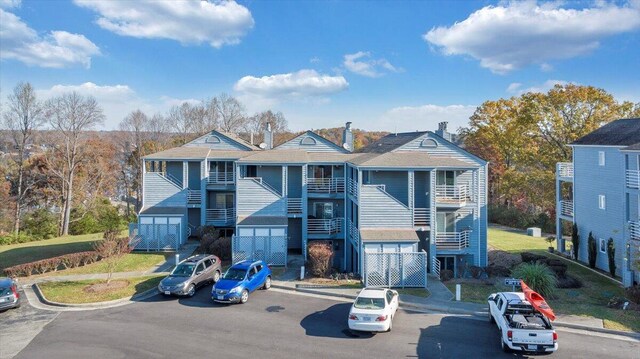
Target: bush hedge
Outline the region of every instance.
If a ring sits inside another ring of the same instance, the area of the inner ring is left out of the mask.
[[[7,245],[12,244],[25,243],[39,240],[41,240],[27,235],[27,234],[23,233],[20,233],[17,235],[13,234],[1,235],[0,236],[0,245]]]
[[[332,247],[329,243],[321,241],[315,241],[308,244],[308,266],[311,274],[317,277],[327,277],[331,269],[331,262],[333,255]]]
[[[532,213],[521,210],[515,207],[509,207],[499,204],[490,204],[488,210],[489,218],[489,222],[503,225],[515,228],[525,229],[529,227],[540,227],[543,233],[555,233],[555,223],[547,213]]]
[[[27,263],[22,264],[10,267],[4,269],[4,273],[9,277],[28,276],[35,274],[43,274],[48,272],[77,267],[93,263],[101,259],[98,253],[94,251],[86,251],[84,252],[78,252]]]

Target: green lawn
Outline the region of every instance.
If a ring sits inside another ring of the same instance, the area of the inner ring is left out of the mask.
[[[101,233],[59,237],[47,240],[8,245],[0,245],[0,270],[11,266],[62,255],[72,253],[92,250],[92,243],[103,238]]]
[[[90,303],[106,301],[130,297],[156,287],[163,276],[148,276],[136,278],[127,278],[128,285],[124,288],[102,293],[90,293],[85,291],[84,288],[101,281],[97,280],[75,281],[63,282],[50,282],[40,283],[39,286],[46,298],[51,301],[62,303]]]
[[[578,289],[557,289],[554,298],[546,298],[551,307],[559,314],[586,316],[602,318],[606,328],[621,330],[632,330],[640,333],[640,322],[637,312],[611,309],[606,307],[609,299],[614,296],[624,296],[624,290],[620,284],[572,261],[550,254],[546,251],[548,244],[541,238],[529,237],[520,233],[490,228],[488,241],[490,247],[516,253],[527,251],[559,259],[568,265],[568,274],[577,278],[583,282],[583,287]],[[495,287],[478,284],[463,284],[462,289],[463,300],[467,300],[465,296],[465,290],[470,301],[483,302],[482,297],[486,298],[492,291],[501,290],[499,285]],[[455,288],[455,284],[447,283],[448,288],[451,285]]]

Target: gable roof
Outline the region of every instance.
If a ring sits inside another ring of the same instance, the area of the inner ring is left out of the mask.
[[[349,152],[340,146],[331,141],[324,137],[312,131],[308,130],[303,133],[273,148],[274,150],[287,148],[289,144],[299,144],[302,139],[306,137],[310,137],[325,144],[326,145],[340,152],[345,153]]]
[[[360,149],[358,152],[365,153],[384,153],[389,152],[402,146],[429,132],[427,131],[418,131],[414,132],[396,133],[389,134]]]
[[[640,142],[638,143],[637,143],[622,149],[622,151],[640,151]]]
[[[170,159],[199,159],[201,160],[207,158],[211,148],[205,147],[198,147],[192,146],[188,147],[182,146],[180,147],[176,147],[145,156],[142,158],[147,159],[153,159],[157,160]]]
[[[185,147],[195,146],[204,147],[203,143],[206,144],[206,139],[211,136],[223,137],[228,140],[238,145],[242,148],[246,148],[246,150],[252,151],[256,151],[261,150],[258,146],[252,145],[235,134],[216,130],[213,130],[205,134],[194,139],[183,145]]]
[[[252,144],[246,141],[237,135],[232,133],[215,130],[211,132],[216,132],[236,142],[249,148],[250,150],[255,151],[262,150],[257,146]]]
[[[408,168],[419,167],[444,167],[467,168],[476,168],[478,166],[458,159],[446,156],[433,156],[423,152],[411,151],[398,151],[394,152],[389,152],[381,154],[373,153],[364,153],[348,161],[360,167],[404,167]]]
[[[571,145],[590,145],[613,146],[631,146],[640,143],[640,118],[633,118],[631,119],[619,119],[606,124],[598,129],[574,141]]]

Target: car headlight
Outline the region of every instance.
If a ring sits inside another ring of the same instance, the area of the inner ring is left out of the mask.
[[[228,292],[231,293],[237,293],[241,292],[241,289],[243,289],[239,286],[233,288]]]

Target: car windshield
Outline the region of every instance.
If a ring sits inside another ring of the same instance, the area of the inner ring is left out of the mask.
[[[244,279],[245,278],[246,270],[244,269],[230,268],[225,274],[223,278],[226,279],[239,281]]]
[[[385,305],[384,298],[374,298],[358,297],[354,303],[354,307],[360,309],[384,309]]]
[[[11,288],[5,287],[0,287],[0,296],[3,296],[8,295],[12,293]]]
[[[191,276],[194,270],[195,266],[195,264],[191,263],[181,263],[172,271],[171,276],[182,277],[186,277]]]

